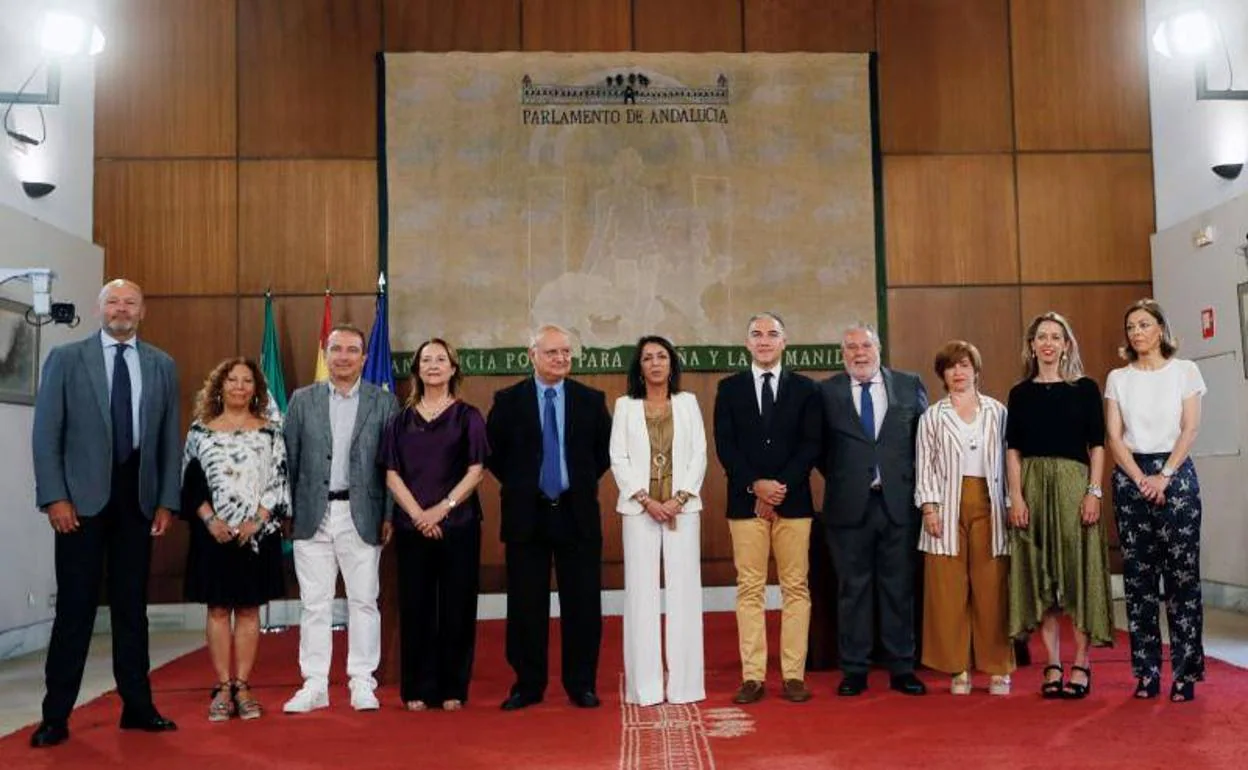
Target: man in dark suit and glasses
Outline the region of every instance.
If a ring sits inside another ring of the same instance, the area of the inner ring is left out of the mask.
[[[929,401],[920,377],[880,366],[879,338],[870,326],[854,325],[843,334],[842,347],[846,370],[820,383],[824,429],[823,455],[819,464],[826,481],[822,515],[838,580],[838,642],[843,676],[838,695],[857,696],[866,689],[875,628],[873,607],[878,594],[880,643],[887,655],[892,689],[911,695],[925,694],[924,684],[915,676],[914,590],[920,517],[914,504],[914,465],[917,424]]]
[[[598,493],[599,478],[610,468],[609,447],[611,420],[603,393],[568,378],[572,355],[570,335],[559,326],[544,325],[536,333],[529,349],[535,376],[496,393],[486,424],[491,451],[486,465],[501,484],[501,536],[505,546],[507,589],[506,656],[517,677],[509,696],[502,704],[503,710],[516,710],[542,701],[547,683],[551,564],[553,560],[560,601],[562,644],[562,686],[577,707],[597,707],[596,677],[602,629],[600,592],[602,539]]]
[[[781,638],[782,698],[799,703],[811,698],[804,682],[811,603],[808,584],[809,544],[813,507],[809,476],[820,449],[819,401],[813,381],[782,366],[786,335],[782,320],[774,313],[761,313],[749,319],[746,344],[752,359],[751,368],[720,381],[714,408],[715,446],[728,480],[727,510],[737,578],[736,610],[743,681],[733,699],[738,704],[754,703],[763,697],[767,655],[764,615],[764,594],[770,556],[774,554],[782,597]]]
[[[157,732],[177,729],[154,708],[148,674],[150,669],[146,594],[153,537],[163,536],[179,503],[181,447],[177,376],[174,362],[165,352],[136,338],[144,313],[143,293],[138,285],[120,278],[104,285],[99,296],[100,333],[53,349],[47,357],[36,402],[32,437],[37,506],[46,512],[55,534],[55,565],[58,599],[46,664],[46,688],[41,722],[30,740],[35,748],[54,746],[68,739],[68,718],[77,700],[92,633],[105,563],[113,642],[113,669],[123,706],[120,728]]]

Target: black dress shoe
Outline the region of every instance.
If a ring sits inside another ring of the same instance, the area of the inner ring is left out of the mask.
[[[69,739],[69,732],[66,723],[42,721],[30,738],[30,744],[32,748],[45,748],[58,745]]]
[[[176,731],[177,727],[174,722],[163,717],[158,713],[153,711],[148,714],[137,716],[123,712],[120,722],[120,729],[127,730],[139,730],[147,732],[157,732]]]
[[[592,690],[569,696],[570,701],[579,708],[596,708],[600,706],[600,700],[596,694]]]
[[[533,696],[517,692],[511,694],[502,702],[501,709],[505,711],[512,711],[521,709],[542,702],[541,696]]]
[[[868,689],[868,682],[866,674],[857,673],[845,674],[837,689],[838,696],[858,696]]]
[[[927,691],[925,685],[912,673],[904,673],[891,676],[890,688],[906,695],[925,695]]]

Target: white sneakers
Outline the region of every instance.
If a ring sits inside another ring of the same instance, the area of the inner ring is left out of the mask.
[[[378,710],[380,706],[379,702],[372,688],[363,684],[357,684],[353,682],[350,686],[352,708],[358,711],[369,711]]]
[[[306,713],[323,708],[329,707],[329,698],[327,690],[305,683],[283,707],[283,712],[290,714]],[[379,702],[372,688],[366,684],[353,682],[350,686],[351,700],[351,707],[357,711],[371,711],[380,709]]]
[[[295,693],[293,697],[284,704],[283,711],[290,714],[301,713],[306,713],[329,706],[329,699],[327,690],[305,684],[302,688]]]

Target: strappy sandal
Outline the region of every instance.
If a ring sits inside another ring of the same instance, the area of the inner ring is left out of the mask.
[[[1042,674],[1044,678],[1041,688],[1042,699],[1059,699],[1063,697],[1064,684],[1063,680],[1064,676],[1064,668],[1060,665],[1049,664],[1045,667]],[[1057,679],[1053,680],[1048,679],[1048,674],[1051,670],[1056,671],[1059,675]]]
[[[1175,703],[1180,703],[1189,702],[1195,699],[1195,683],[1190,681],[1185,683],[1176,682],[1172,683],[1170,694],[1170,700]]]
[[[428,708],[427,704],[423,701],[419,700],[414,700],[405,702],[405,706],[406,710],[415,712],[418,711],[426,711]]]
[[[229,680],[218,684],[211,690],[211,702],[208,711],[208,722],[225,722],[235,715],[235,705],[232,692],[232,684]]]
[[[1133,695],[1134,698],[1144,700],[1158,698],[1160,690],[1160,680],[1156,677],[1140,677],[1137,681],[1137,686]]]
[[[442,704],[442,709],[445,711],[457,711],[463,709],[463,702],[457,699],[447,699]]]
[[[972,686],[970,675],[968,671],[965,671],[952,676],[950,686],[950,693],[954,695],[967,695],[971,694]]]
[[[1092,691],[1092,670],[1088,667],[1076,665],[1072,665],[1072,676],[1075,671],[1083,673],[1086,678],[1086,682],[1081,684],[1070,680],[1067,681],[1063,689],[1062,697],[1066,699],[1083,699]]]
[[[251,696],[249,684],[243,680],[239,680],[234,683],[233,691],[239,717],[243,720],[249,720],[258,718],[262,716],[263,710],[260,703]]]

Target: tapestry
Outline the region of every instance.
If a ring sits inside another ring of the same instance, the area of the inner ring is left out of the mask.
[[[571,330],[577,349],[575,373],[623,372],[638,336],[661,333],[676,344],[687,370],[728,370],[749,365],[743,345],[748,318],[759,311],[774,311],[786,321],[788,365],[806,369],[839,369],[839,333],[851,322],[878,323],[880,271],[877,261],[869,61],[867,54],[407,53],[385,55],[385,186],[383,206],[392,336],[399,370],[421,340],[440,335],[459,348],[465,373],[500,374],[525,371],[531,330],[552,322]]]

